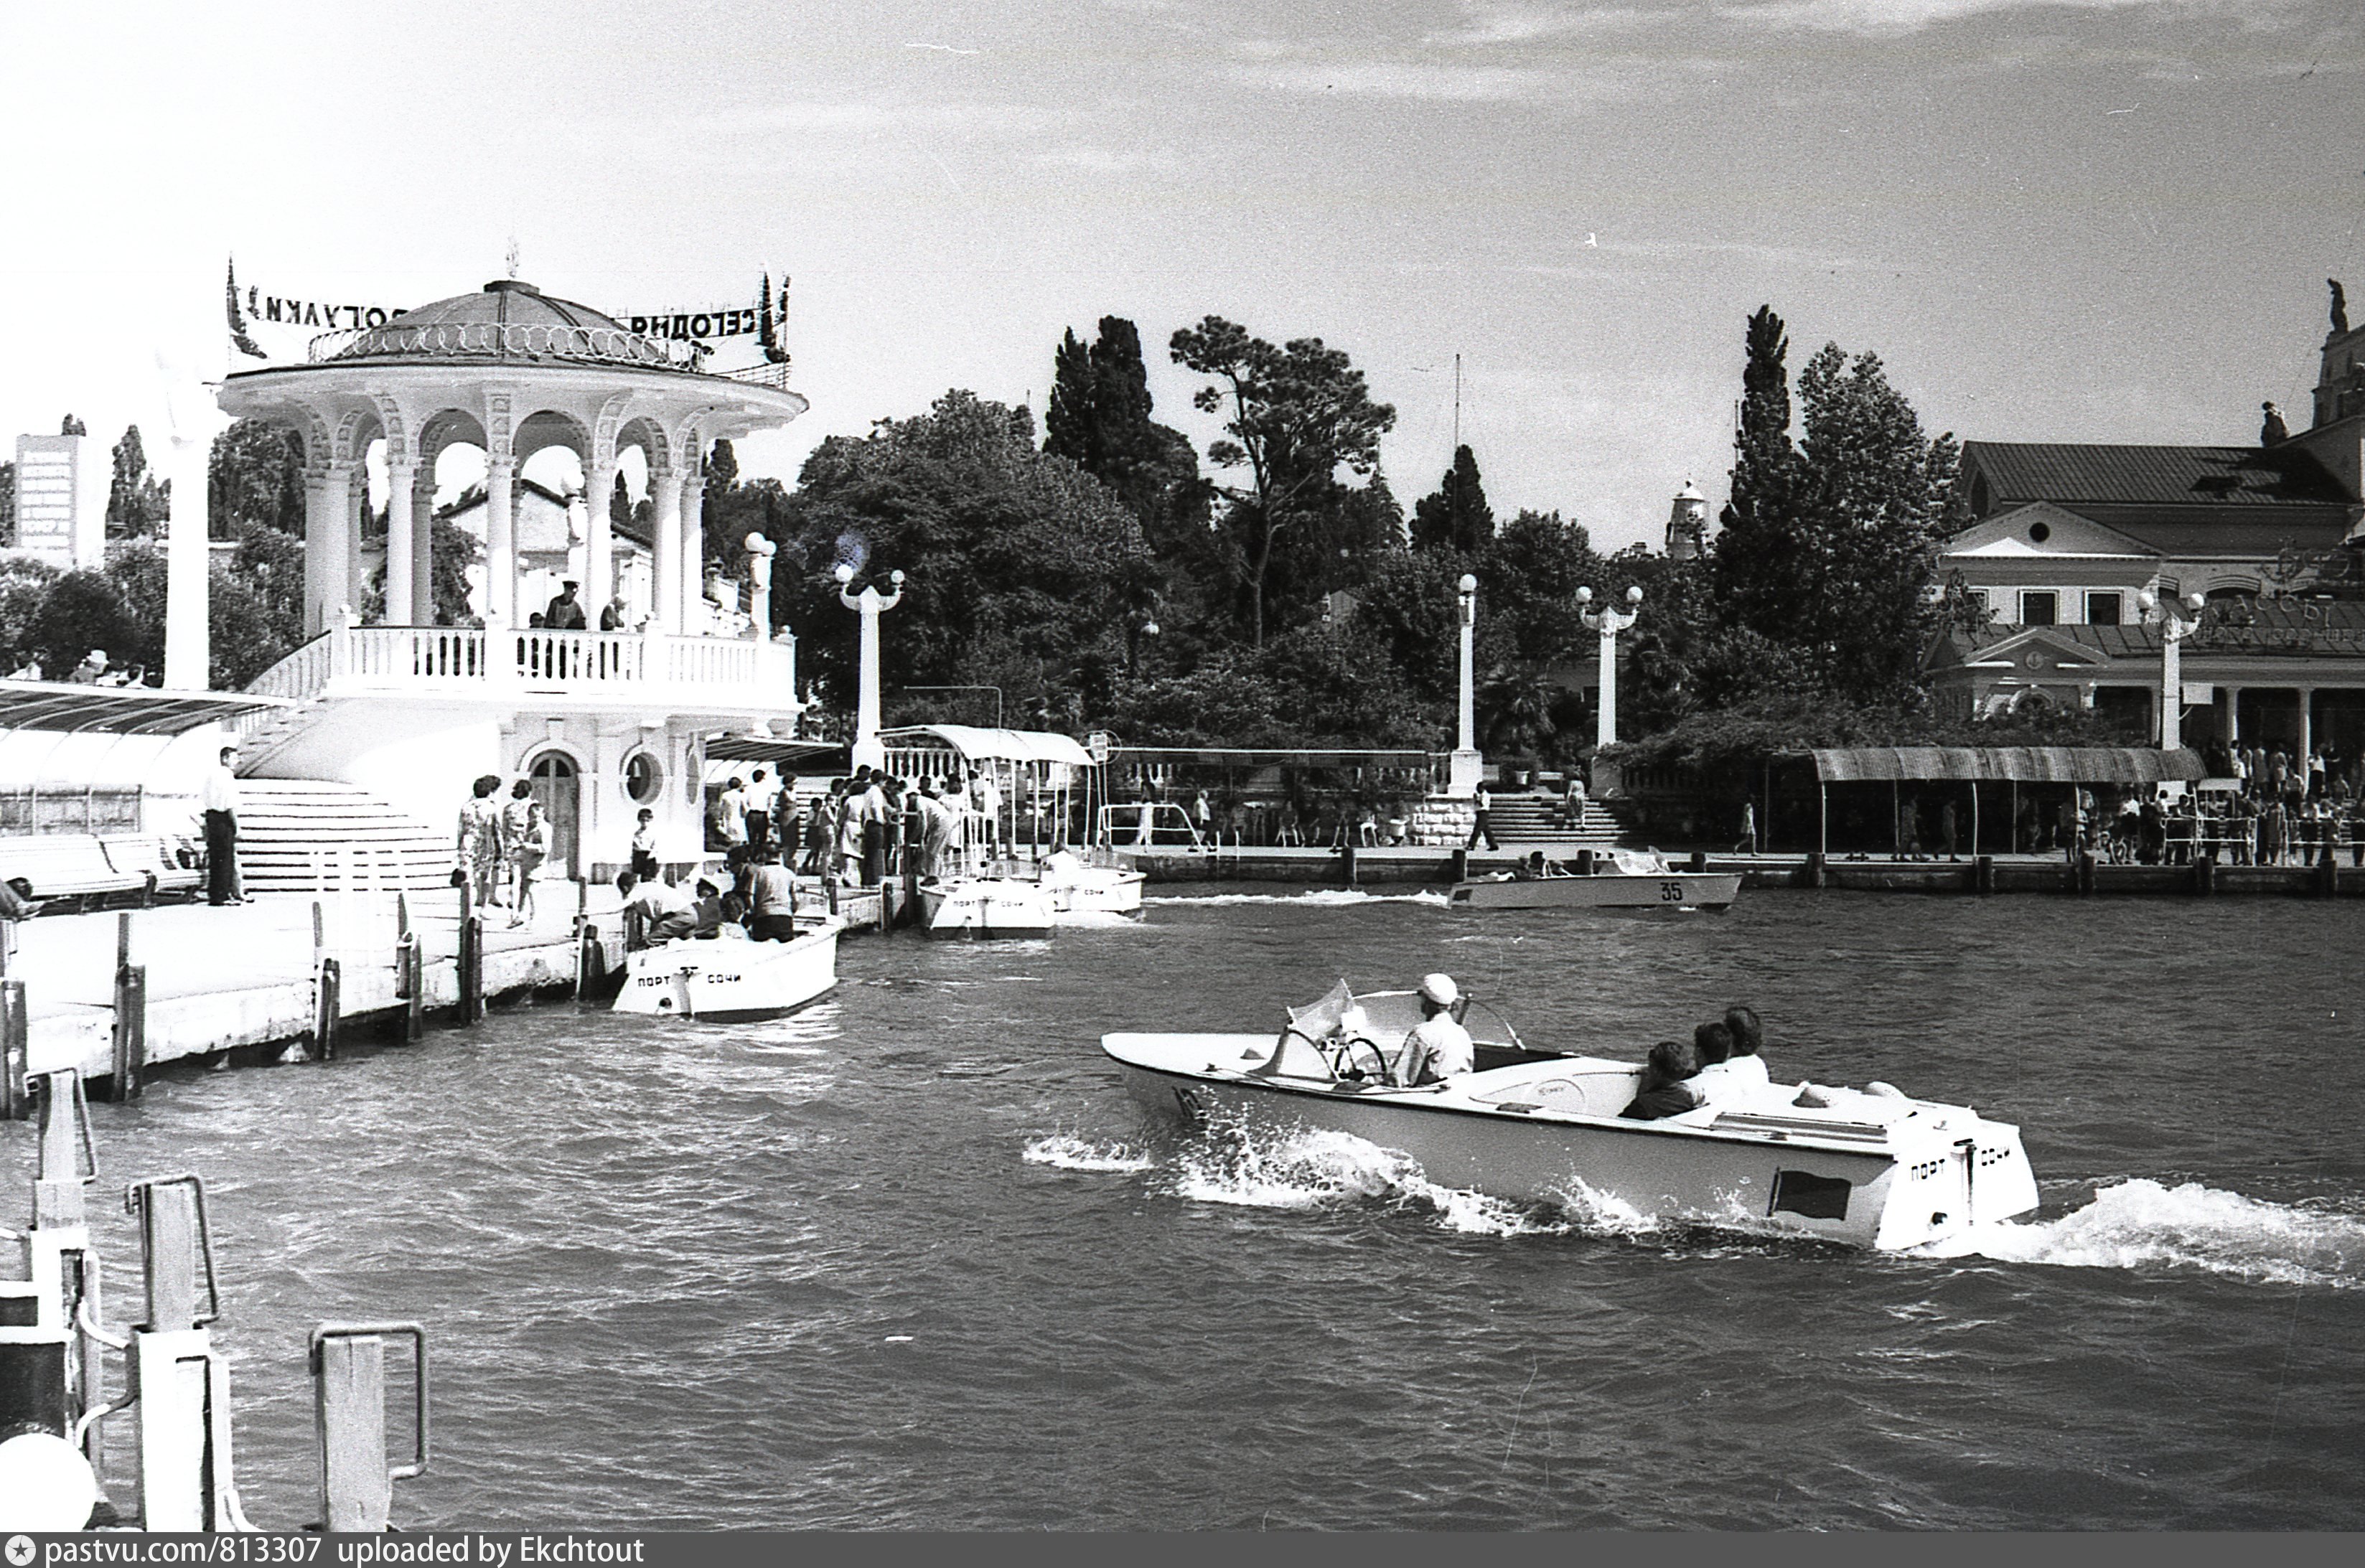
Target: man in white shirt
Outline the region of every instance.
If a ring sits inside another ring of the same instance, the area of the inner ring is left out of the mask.
[[[990,853],[997,850],[1001,841],[1000,820],[1002,806],[1001,793],[990,772],[976,769],[970,776],[969,790],[971,807],[981,820],[981,830],[983,843]]]
[[[628,908],[637,909],[643,913],[644,938],[652,944],[689,937],[697,924],[696,902],[690,891],[653,878],[643,881],[628,871],[618,874],[617,884]]]
[[[1424,1019],[1407,1035],[1394,1068],[1396,1083],[1408,1088],[1474,1070],[1474,1045],[1470,1035],[1455,1017],[1452,1009],[1460,998],[1456,981],[1441,972],[1426,975],[1418,988]]]
[[[204,783],[202,806],[208,869],[208,903],[218,906],[245,902],[236,860],[237,818],[240,798],[235,771],[239,752],[235,746],[223,746],[219,753],[217,766],[207,773]]]
[[[769,776],[767,769],[759,767],[754,770],[744,795],[745,831],[745,841],[751,849],[761,855],[768,849],[774,805],[779,790],[779,783]]]
[[[1763,1025],[1754,1010],[1744,1005],[1736,1005],[1727,1010],[1723,1023],[1732,1038],[1732,1054],[1725,1063],[1728,1078],[1747,1089],[1761,1090],[1770,1089],[1770,1073],[1759,1052],[1763,1040]]]

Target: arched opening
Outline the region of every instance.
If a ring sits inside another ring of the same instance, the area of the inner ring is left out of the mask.
[[[544,753],[532,761],[528,773],[532,797],[541,803],[549,827],[549,856],[546,865],[562,868],[569,879],[578,877],[578,849],[580,834],[580,774],[571,756],[555,750]]]

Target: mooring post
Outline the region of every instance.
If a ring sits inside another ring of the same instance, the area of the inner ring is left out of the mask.
[[[2328,851],[2320,857],[2311,872],[2310,879],[2312,895],[2322,900],[2336,897],[2337,890],[2337,864]]]
[[[390,1528],[392,1482],[422,1474],[429,1460],[429,1365],[423,1327],[416,1323],[341,1324],[321,1324],[311,1336],[309,1361],[316,1387],[316,1420],[320,1450],[320,1529],[333,1533],[382,1532]],[[412,1458],[409,1463],[389,1465],[386,1432],[386,1339],[396,1335],[409,1338],[414,1348]]]
[[[1688,866],[1689,871],[1694,874],[1704,874],[1708,868],[1708,858],[1706,851],[1695,849],[1690,855]]]
[[[322,958],[316,975],[316,1000],[314,1023],[315,1056],[317,1059],[328,1060],[335,1058],[341,1011],[341,964],[336,958]]]
[[[145,1062],[145,967],[130,963],[132,913],[124,911],[118,917],[118,963],[114,983],[110,1100],[120,1103],[140,1098]]]
[[[1341,843],[1339,849],[1343,879],[1348,886],[1354,886],[1358,881],[1357,845],[1351,837]]]
[[[1583,847],[1578,850],[1576,857],[1576,874],[1588,877],[1595,874],[1596,852],[1590,847]]]
[[[2097,861],[2095,854],[2090,850],[2081,850],[2079,854],[2074,873],[2075,891],[2081,896],[2090,896],[2095,891]]]
[[[472,912],[464,915],[460,930],[457,960],[460,1017],[463,1025],[474,1025],[484,1016],[483,977],[483,918]]]
[[[1818,850],[1807,853],[1802,869],[1804,886],[1810,890],[1821,890],[1826,886],[1827,858],[1824,852]]]
[[[2211,897],[2214,891],[2216,862],[2213,852],[2205,852],[2196,856],[2191,865],[2191,892],[2198,897]]]
[[[1976,892],[1982,895],[1994,894],[1996,888],[1995,861],[1991,855],[1984,855],[1974,857],[1974,885]]]
[[[1469,850],[1464,846],[1455,848],[1452,854],[1452,879],[1457,882],[1467,880],[1469,874]]]
[[[31,1113],[28,1077],[28,1018],[25,981],[10,979],[0,981],[0,1111],[7,1121],[28,1120]]]

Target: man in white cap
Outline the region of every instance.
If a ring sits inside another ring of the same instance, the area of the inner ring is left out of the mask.
[[[1474,1046],[1471,1036],[1454,1015],[1453,1008],[1461,997],[1455,981],[1444,973],[1425,975],[1418,989],[1424,1019],[1407,1035],[1394,1068],[1396,1083],[1412,1087],[1474,1070]]]

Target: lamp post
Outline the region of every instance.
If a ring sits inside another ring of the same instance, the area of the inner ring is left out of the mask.
[[[1597,749],[1613,745],[1617,737],[1616,709],[1616,640],[1619,633],[1636,624],[1643,594],[1639,585],[1626,589],[1624,610],[1608,604],[1597,610],[1590,608],[1593,596],[1589,588],[1580,587],[1575,593],[1584,622],[1598,631],[1599,691],[1597,733]]]
[[[2206,602],[2199,592],[2189,593],[2181,602],[2181,608],[2191,612],[2190,620],[2180,613],[2177,600],[2163,600],[2147,587],[2136,596],[2145,625],[2159,627],[2163,640],[2160,745],[2163,751],[2180,749],[2181,697],[2180,641],[2198,628],[2199,617]]]
[[[751,532],[745,536],[744,546],[748,557],[751,588],[749,610],[757,643],[765,645],[771,641],[771,576],[777,545],[759,532]]]
[[[842,603],[860,615],[860,634],[856,733],[850,750],[850,762],[857,767],[884,767],[884,749],[878,738],[880,723],[879,617],[900,602],[905,576],[899,568],[889,575],[892,592],[883,599],[872,586],[866,585],[858,596],[848,592],[855,573],[852,566],[842,563],[835,568]]]
[[[1474,609],[1477,581],[1474,575],[1464,574],[1456,582],[1459,635],[1457,742],[1450,760],[1447,794],[1459,799],[1474,796],[1483,773],[1483,758],[1475,745],[1474,718]]]

